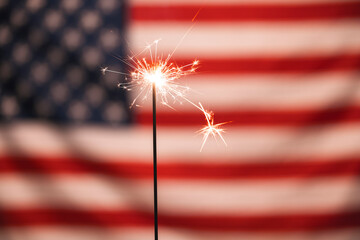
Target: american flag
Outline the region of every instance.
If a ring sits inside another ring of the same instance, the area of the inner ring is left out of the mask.
[[[284,240],[360,240],[360,0],[131,0],[126,2],[114,0],[73,0],[51,1],[37,0],[19,1],[1,0],[0,5],[0,76],[1,80],[0,173],[0,240],[116,240],[153,240],[152,138],[150,102],[143,102],[142,107],[128,110],[135,93],[117,88],[117,83],[125,81],[122,75],[108,74],[101,76],[101,66],[124,72],[128,68],[113,56],[125,59],[128,53],[142,51],[146,45],[159,38],[158,52],[168,54],[177,48],[172,61],[180,65],[200,59],[198,72],[181,80],[193,90],[189,98],[215,112],[215,122],[233,121],[225,126],[227,147],[211,138],[200,153],[202,138],[195,133],[205,123],[203,115],[190,104],[174,105],[175,111],[166,107],[158,108],[159,239],[176,240],[265,240],[269,239]]]

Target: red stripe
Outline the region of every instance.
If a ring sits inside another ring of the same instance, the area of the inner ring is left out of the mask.
[[[360,223],[360,211],[344,212],[324,214],[300,214],[278,215],[250,216],[185,216],[167,216],[163,214],[159,213],[159,225],[196,230],[223,231],[253,231],[257,232],[262,231],[276,232],[305,231],[339,229],[351,227],[358,227]],[[5,226],[51,226],[55,225],[76,226],[92,226],[113,227],[136,226],[141,227],[153,225],[153,217],[151,213],[144,212],[117,210],[110,211],[92,210],[58,209],[0,209],[0,225]]]
[[[270,5],[211,5],[175,5],[177,6],[162,5],[156,6],[152,5],[146,6],[139,5],[131,8],[131,21],[180,21],[191,22],[197,12],[201,9],[195,21],[200,22],[241,21],[302,21],[327,20],[353,18],[360,18],[360,2],[356,2],[321,3],[317,4],[300,4],[296,5],[292,4]]]
[[[240,58],[229,59],[227,58],[201,59],[197,74],[203,74],[201,73],[210,74],[216,73],[227,74],[249,74],[278,73],[310,73],[330,71],[356,70],[360,70],[360,54],[346,54],[344,55],[322,56],[296,57],[288,57]],[[174,62],[176,62],[179,66],[191,63],[195,59],[175,59]]]
[[[316,110],[302,110],[296,109],[292,110],[250,111],[235,110],[231,112],[215,112],[215,123],[218,123],[231,121],[227,126],[308,126],[322,124],[345,123],[360,122],[360,106],[346,106],[344,107]],[[205,118],[201,112],[195,110],[190,112],[180,111],[182,112],[172,111],[157,111],[157,124],[164,126],[201,126],[206,124]],[[152,112],[141,112],[136,115],[136,123],[144,125],[152,125]]]
[[[158,166],[158,177],[161,179],[182,179],[207,180],[211,179],[216,180],[239,179],[259,179],[306,178],[330,176],[334,177],[347,176],[359,176],[360,172],[360,158],[332,159],[317,159],[316,158],[306,161],[302,160],[289,162],[285,159],[278,159],[274,162],[270,163],[214,163],[211,161],[203,164],[197,163],[182,163],[185,159],[179,159],[174,163],[160,163]],[[4,156],[0,158],[0,174],[13,173],[52,175],[57,174],[70,174],[74,175],[83,174],[98,174],[120,178],[139,179],[153,179],[151,159],[146,163],[135,163],[139,160],[134,159],[130,159],[126,162],[116,162],[116,160],[109,162],[104,162],[98,159],[95,162],[94,159],[37,157],[16,157]],[[185,162],[196,162],[188,160]]]

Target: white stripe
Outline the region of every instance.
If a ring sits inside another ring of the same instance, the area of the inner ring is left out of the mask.
[[[227,111],[233,112],[238,109],[243,111],[250,110],[286,110],[307,109],[311,110],[326,109],[333,107],[337,107],[339,103],[345,103],[348,105],[360,105],[360,76],[359,72],[340,72],[336,73],[325,73],[308,75],[306,74],[285,74],[255,75],[218,75],[214,74],[210,75],[206,74],[188,76],[178,81],[182,85],[190,87],[191,91],[186,94],[186,98],[196,104],[200,102],[207,107],[215,112],[220,111],[222,112]],[[177,111],[176,113],[183,111],[198,111],[194,106],[179,98],[179,102],[175,103],[169,102]],[[138,112],[150,110],[151,101],[143,101],[137,103],[143,107],[137,109]],[[159,107],[157,111],[173,112],[167,107]],[[131,91],[131,99],[135,98],[138,91]],[[201,73],[201,64],[199,71]]]
[[[127,240],[154,240],[153,228],[149,227],[137,228],[117,228],[75,227],[33,227],[29,228],[23,227],[12,227],[3,229],[0,232],[1,239],[22,240],[28,239],[45,240],[100,240],[118,240],[122,239]],[[173,240],[244,240],[306,240],[333,240],[356,239],[360,239],[360,230],[355,228],[336,230],[301,232],[297,232],[279,233],[275,232],[269,233],[260,232],[248,233],[239,231],[235,231],[230,233],[224,232],[218,233],[210,231],[197,231],[173,228],[169,228],[161,226],[159,230],[159,235],[160,239]]]
[[[175,56],[179,56],[192,58],[217,57],[223,57],[227,58],[236,57],[240,57],[258,56],[262,57],[278,55],[287,56],[299,56],[313,54],[338,54],[347,52],[352,53],[360,51],[360,21],[354,20],[348,20],[338,21],[322,22],[266,23],[195,23],[194,27],[190,33],[186,36],[175,53]],[[134,52],[139,52],[143,50],[146,45],[151,43],[155,40],[162,39],[158,45],[158,52],[166,55],[172,53],[176,46],[192,24],[170,23],[159,23],[133,23],[129,29],[130,46]]]
[[[295,5],[308,4],[329,3],[356,2],[356,0],[290,0],[292,1],[286,0],[174,0],[170,1],[164,0],[131,0],[129,4],[134,5],[145,6],[152,5],[150,6],[159,5],[169,6],[174,5],[200,5],[198,4],[205,5],[231,5],[254,4],[258,5],[265,4],[278,4]]]
[[[212,181],[160,180],[158,184],[159,212],[164,214],[177,215],[236,215],[293,214],[304,213],[319,214],[360,209],[360,180],[355,178],[316,178],[304,180],[272,180],[260,181],[254,180]],[[14,208],[52,206],[79,209],[101,209],[105,210],[120,209],[126,209],[133,210],[140,209],[151,212],[153,207],[152,180],[143,181],[129,180],[117,180],[110,177],[105,177],[88,175],[43,177],[24,174],[3,174],[0,178],[0,192],[5,193],[0,195],[1,206],[9,209]]]
[[[289,161],[300,158],[311,161],[316,156],[333,157],[360,156],[360,124],[352,123],[345,124],[303,127],[296,128],[292,127],[233,127],[229,124],[224,126],[228,131],[223,135],[227,142],[227,146],[210,138],[202,152],[199,152],[202,140],[201,136],[194,134],[200,128],[192,127],[167,128],[163,127],[159,129],[158,138],[159,161],[169,162],[176,161],[184,162],[189,161],[205,162],[212,161],[231,161],[242,162],[246,159],[252,162],[259,161],[268,161],[273,158],[285,158]],[[149,162],[152,155],[152,129],[148,127],[122,128],[100,127],[92,126],[74,127],[60,130],[45,124],[27,123],[3,126],[2,131],[6,129],[7,133],[0,136],[0,155],[10,150],[25,154],[46,155],[55,156],[80,154],[91,159],[102,161],[110,160],[123,161],[128,161],[135,158],[140,161]]]

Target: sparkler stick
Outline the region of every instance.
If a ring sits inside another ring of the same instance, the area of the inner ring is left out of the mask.
[[[158,210],[157,189],[157,141],[156,120],[156,85],[155,81],[152,85],[152,93],[153,123],[153,172],[154,188],[153,186],[154,192],[154,234],[155,240],[158,240]]]

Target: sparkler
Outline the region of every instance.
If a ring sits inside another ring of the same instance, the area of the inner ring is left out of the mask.
[[[164,105],[172,108],[169,103],[170,100],[174,102],[184,100],[192,105],[204,113],[207,122],[207,126],[198,131],[204,135],[203,142],[200,151],[202,150],[210,134],[215,137],[218,135],[226,145],[226,143],[221,133],[225,131],[219,127],[226,123],[214,124],[214,119],[213,114],[205,110],[201,104],[197,105],[184,96],[190,90],[189,87],[183,86],[177,83],[177,80],[186,75],[194,73],[200,61],[196,60],[184,66],[179,66],[174,63],[170,62],[172,56],[176,49],[164,59],[157,54],[157,47],[159,40],[156,40],[145,48],[142,52],[129,58],[129,61],[127,61],[117,58],[131,68],[131,73],[125,73],[108,69],[108,67],[102,68],[101,71],[104,74],[108,72],[120,74],[126,77],[127,82],[118,84],[119,87],[129,91],[137,89],[140,91],[130,105],[130,108],[134,106],[138,106],[137,102],[145,100],[152,94],[153,128],[153,162],[154,196],[154,218],[155,240],[158,240],[158,211],[157,188],[157,141],[156,118],[156,104],[157,96],[159,96],[160,102]],[[137,57],[147,50],[149,51],[150,59],[145,58],[140,59]],[[151,48],[155,46],[154,54]]]
[[[118,86],[129,91],[139,88],[139,92],[132,102],[130,108],[134,106],[139,99],[146,100],[152,93],[153,125],[153,158],[154,200],[154,234],[155,240],[158,240],[158,216],[157,183],[157,146],[156,113],[156,100],[158,95],[162,104],[172,108],[168,103],[170,99],[174,102],[183,99],[200,109],[200,108],[185,97],[185,93],[190,89],[181,85],[176,82],[181,77],[195,72],[199,61],[195,60],[191,63],[180,67],[173,63],[169,62],[175,50],[164,59],[157,54],[158,39],[144,49],[150,52],[150,62],[144,58],[140,59],[136,57],[142,53],[142,52],[129,58],[130,62],[117,58],[121,61],[128,65],[132,70],[130,74],[107,69],[109,67],[102,68],[101,71],[104,75],[107,72],[122,74],[126,76],[127,83],[119,83]],[[151,49],[155,45],[155,51],[153,56]]]

